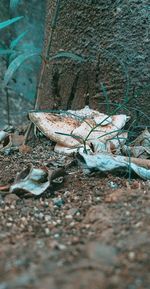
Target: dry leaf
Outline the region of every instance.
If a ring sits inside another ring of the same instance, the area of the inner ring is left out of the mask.
[[[10,187],[10,185],[0,185],[0,191],[8,191]]]
[[[133,141],[131,146],[127,146],[127,145],[122,146],[122,151],[125,155],[129,155],[129,152],[132,157],[140,158],[138,157],[145,159],[150,158],[150,134],[147,128]]]
[[[87,105],[84,109],[73,111],[72,110],[68,111],[64,114],[58,114],[38,112],[33,112],[29,113],[29,117],[32,122],[37,126],[39,130],[51,140],[57,143],[55,150],[57,152],[67,154],[71,154],[78,148],[82,146],[85,139],[87,145],[96,140],[101,142],[105,142],[109,140],[117,147],[118,145],[117,141],[113,140],[116,136],[120,134],[123,127],[128,119],[127,115],[115,115],[111,117],[107,115],[91,109]],[[73,151],[69,149],[71,147]]]
[[[14,133],[9,133],[11,134],[7,134],[4,139],[2,144],[1,151],[5,151],[9,149],[13,151],[14,150],[18,149],[20,145],[21,146],[22,145],[24,141],[24,137],[23,135],[19,135]]]
[[[2,130],[1,132],[0,130],[0,144],[3,140],[4,142],[4,140],[8,135],[8,133]]]
[[[79,162],[85,171],[86,172],[90,172],[94,170],[98,170],[102,172],[110,172],[115,170],[122,171],[129,171],[129,168],[130,169],[136,173],[137,175],[146,180],[150,180],[150,160],[146,160],[135,158],[130,158],[123,156],[113,155],[106,152],[102,152],[100,153],[94,154],[88,151],[88,153],[84,153],[82,148],[80,149],[77,155]]]
[[[40,195],[45,192],[47,188],[51,186],[52,180],[53,180],[61,176],[64,176],[65,172],[63,169],[61,169],[51,170],[46,167],[38,168],[33,167],[33,165],[29,165],[26,169],[24,169],[21,173],[17,174],[14,184],[11,185],[10,189],[10,193],[16,193],[23,194],[21,193],[28,194],[32,194],[37,196]]]

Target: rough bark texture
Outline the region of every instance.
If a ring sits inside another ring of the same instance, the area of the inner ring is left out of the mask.
[[[79,63],[68,60],[56,60],[47,64],[44,74],[39,100],[39,106],[42,108],[61,108],[65,109],[72,108],[81,108],[86,104],[94,108],[100,106],[100,103],[106,101],[106,97],[102,92],[101,83],[105,84],[110,100],[120,102],[129,96],[138,95],[135,101],[134,97],[133,107],[135,107],[135,102],[137,99],[138,106],[143,105],[142,109],[146,111],[150,110],[149,99],[149,92],[147,88],[150,78],[149,63],[148,59],[150,42],[148,37],[149,17],[149,9],[148,0],[126,0],[122,1],[104,0],[88,0],[84,1],[78,0],[61,0],[58,20],[53,39],[50,53],[53,54],[61,50],[71,51],[87,58],[86,63]],[[56,0],[47,0],[47,11],[46,34],[45,50],[48,44],[48,38],[50,34],[52,18],[54,14],[56,4]]]

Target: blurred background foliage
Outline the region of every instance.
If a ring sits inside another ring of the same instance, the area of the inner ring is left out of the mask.
[[[1,30],[0,44],[0,48],[6,49],[10,48],[11,45],[15,45],[15,40],[18,39],[18,45],[16,45],[17,49],[23,53],[34,51],[36,50],[41,51],[43,46],[44,36],[45,10],[46,1],[32,0],[28,1],[20,0],[0,0],[0,20],[1,22],[11,18],[19,16],[23,16],[23,20],[19,21],[5,29]],[[24,98],[32,102],[34,100],[36,91],[38,75],[39,74],[41,59],[40,57],[32,58],[28,59],[15,73],[9,83],[9,88],[11,95],[19,95]],[[4,77],[5,72],[8,66],[12,60],[4,55],[0,59],[0,83],[2,84]],[[1,91],[2,97],[4,93]],[[20,37],[20,40],[17,38]]]

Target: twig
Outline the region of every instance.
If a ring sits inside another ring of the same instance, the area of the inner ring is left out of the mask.
[[[27,131],[26,131],[24,140],[23,145],[27,144],[28,140],[30,135],[33,130],[34,125],[31,121],[30,124],[28,126]]]
[[[131,158],[127,157],[124,157],[124,159],[130,163],[133,163],[139,166],[143,167],[147,169],[150,169],[150,160],[149,159],[145,159],[130,157]]]
[[[10,125],[10,111],[9,98],[9,94],[7,86],[5,89],[6,93],[6,99],[7,113],[7,121],[9,127]]]

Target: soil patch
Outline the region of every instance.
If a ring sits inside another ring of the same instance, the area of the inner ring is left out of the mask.
[[[128,176],[119,176],[107,174],[94,173],[90,176],[84,175],[82,171],[76,164],[67,169],[67,173],[63,183],[57,183],[39,198],[33,196],[26,198],[5,192],[0,192],[0,239],[1,245],[0,278],[1,283],[0,288],[7,289],[25,288],[40,289],[58,288],[65,289],[75,289],[88,288],[92,289],[119,288],[127,288],[132,289],[149,288],[149,238],[150,228],[149,224],[150,204],[149,194],[150,190],[150,183],[134,178],[129,186]],[[9,156],[0,155],[0,185],[10,184],[18,173],[30,163],[37,167],[46,165],[52,168],[61,166],[72,161],[72,157],[62,157],[53,152],[49,141],[42,138],[31,144],[32,152],[27,154],[16,152]]]

